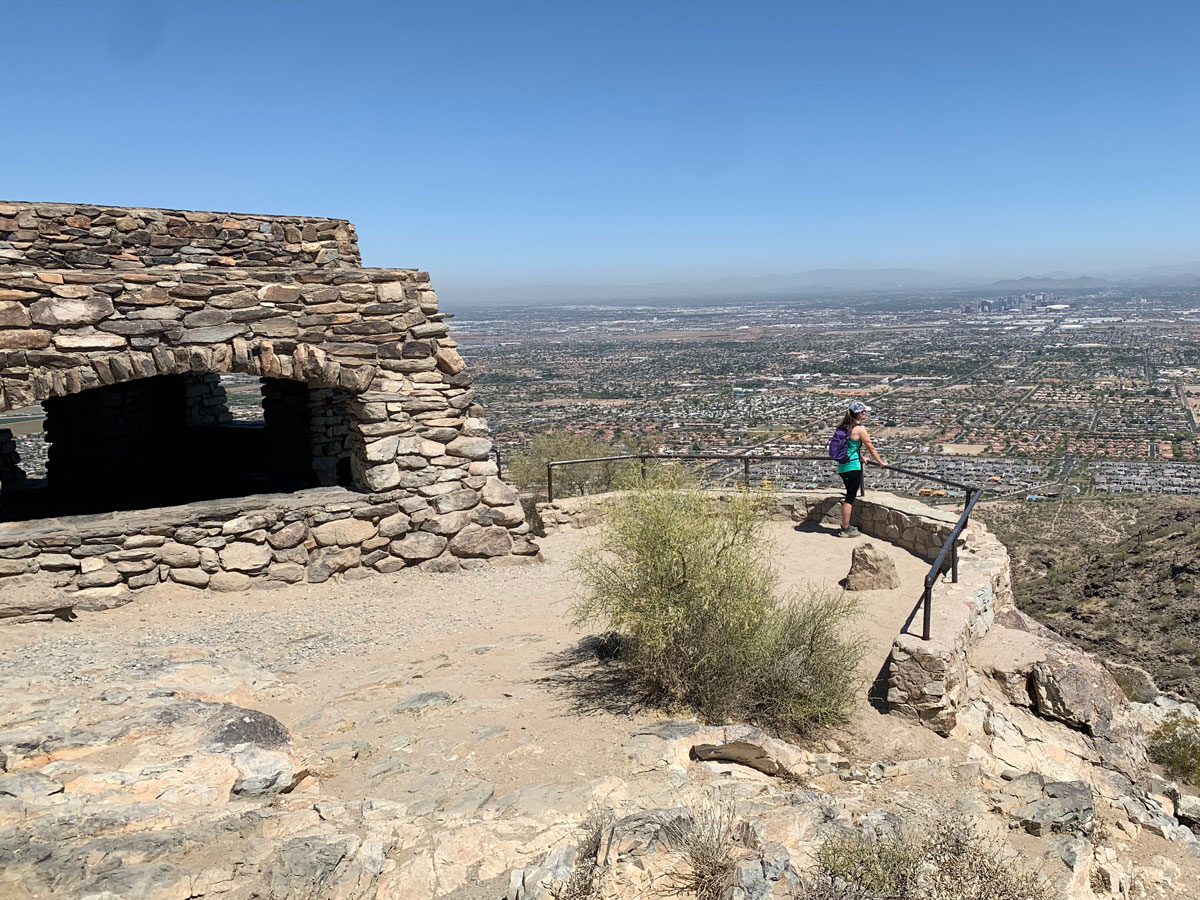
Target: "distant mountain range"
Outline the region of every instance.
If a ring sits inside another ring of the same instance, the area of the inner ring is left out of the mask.
[[[1070,291],[1125,287],[1200,287],[1200,261],[1191,263],[1089,274],[1058,272],[992,281],[987,279],[914,268],[888,268],[866,269],[823,268],[783,274],[729,276],[710,280],[676,281],[639,284],[534,284],[487,287],[446,285],[456,302],[472,304],[492,301],[524,303],[649,303],[685,299],[834,294],[915,290],[953,291],[962,290],[1022,293],[1033,291]]]

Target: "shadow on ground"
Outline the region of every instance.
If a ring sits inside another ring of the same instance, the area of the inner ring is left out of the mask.
[[[542,661],[552,673],[536,680],[537,684],[570,701],[569,715],[577,715],[601,712],[622,715],[630,715],[654,706],[654,696],[639,686],[630,672],[618,663],[621,639],[615,632],[604,635],[588,635],[567,649],[548,656]]]

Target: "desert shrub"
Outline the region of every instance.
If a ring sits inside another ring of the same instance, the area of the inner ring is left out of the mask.
[[[613,813],[606,808],[592,808],[578,828],[576,862],[567,880],[548,884],[548,892],[552,900],[594,900],[598,895],[598,853],[604,833],[614,821]]]
[[[808,896],[812,900],[874,900],[878,898],[915,898],[919,875],[923,864],[921,845],[901,837],[878,838],[873,836],[848,835],[829,838],[818,850],[815,871]]]
[[[1161,726],[1152,733],[1150,743],[1150,755],[1155,762],[1160,763],[1169,777],[1184,780],[1192,784],[1200,784],[1200,722],[1172,711],[1165,718]]]
[[[1032,872],[1024,871],[989,839],[960,819],[939,823],[919,837],[893,836],[880,837],[855,835],[830,838],[819,849],[807,896],[808,900],[1053,900],[1054,892]]]
[[[1152,702],[1157,695],[1157,691],[1147,675],[1139,673],[1132,669],[1114,666],[1110,669],[1110,673],[1128,700],[1135,702]]]
[[[541,494],[546,494],[546,465],[548,461],[614,456],[627,451],[592,436],[563,430],[553,430],[534,437],[528,450],[512,455],[505,474],[521,489]],[[554,475],[556,497],[581,496],[610,490],[621,473],[631,465],[629,461],[581,464],[573,466],[556,467]]]
[[[843,720],[855,700],[863,642],[844,633],[858,610],[855,601],[843,593],[814,593],[806,597],[781,595],[771,559],[774,549],[763,533],[771,499],[761,493],[743,492],[719,498],[694,490],[656,482],[645,488],[628,492],[611,505],[596,542],[581,554],[576,567],[586,592],[574,609],[578,621],[597,621],[622,635],[621,658],[638,686],[662,702],[686,705],[710,723],[742,718],[787,734],[801,736]]]
[[[728,881],[739,859],[746,855],[746,848],[738,844],[735,828],[735,812],[731,801],[711,798],[692,810],[692,822],[685,826],[669,826],[669,843],[681,850],[687,864],[686,868],[671,874],[670,889],[674,893],[702,900],[723,900],[728,890]]]

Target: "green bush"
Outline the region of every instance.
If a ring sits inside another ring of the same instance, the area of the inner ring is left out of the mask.
[[[806,900],[1053,900],[1054,892],[1034,874],[1021,869],[989,839],[960,819],[939,823],[920,837],[889,836],[885,837],[839,836],[827,840],[819,850]]]
[[[1166,716],[1162,725],[1152,733],[1150,743],[1150,755],[1153,760],[1162,765],[1168,777],[1184,780],[1192,784],[1200,784],[1200,722],[1172,711]]]
[[[622,635],[621,659],[639,686],[661,703],[686,705],[707,721],[747,720],[789,735],[803,736],[846,719],[860,684],[857,668],[864,649],[862,640],[845,634],[859,607],[844,593],[814,593],[805,597],[779,594],[777,576],[771,562],[774,549],[763,533],[771,497],[747,491],[722,498],[660,479],[648,487],[628,492],[611,505],[596,542],[582,553],[576,565],[586,592],[575,608],[577,622],[596,621]]]
[[[629,453],[629,449],[611,444],[592,436],[563,430],[555,430],[536,436],[527,450],[513,455],[506,468],[506,476],[521,489],[545,496],[547,488],[546,464],[551,461],[605,457]],[[638,468],[638,460],[627,460],[556,467],[554,473],[555,496],[560,497],[580,496],[613,490],[618,480]]]

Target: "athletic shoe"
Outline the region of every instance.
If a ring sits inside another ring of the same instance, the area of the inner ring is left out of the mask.
[[[837,534],[841,537],[851,538],[861,536],[861,532],[854,526],[850,526],[849,528],[843,529]]]

